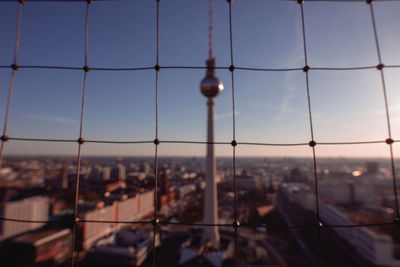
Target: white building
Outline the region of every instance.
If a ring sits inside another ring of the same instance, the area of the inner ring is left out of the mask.
[[[321,181],[318,183],[319,197],[327,199],[334,203],[340,204],[361,203],[366,204],[370,204],[374,202],[374,189],[372,183],[367,183],[357,182],[357,184],[351,183],[347,183],[332,181]]]
[[[103,169],[103,180],[106,181],[110,180],[111,178],[111,167],[107,166],[106,165]]]
[[[332,228],[338,235],[349,243],[358,253],[362,258],[377,266],[399,266],[399,262],[393,258],[393,253],[394,248],[392,238],[387,234],[375,232],[366,227],[353,227],[349,228],[339,227]],[[303,184],[295,183],[284,183],[281,187],[286,198],[292,202],[297,203],[307,210],[315,210],[315,197],[308,187]],[[322,221],[328,225],[354,225],[355,223],[351,220],[349,218],[346,213],[331,205],[320,200],[319,203],[319,214]],[[346,199],[346,197],[342,198],[344,195],[339,194],[338,199]],[[347,185],[345,183],[343,187],[337,187],[345,189]]]
[[[120,223],[111,223],[114,221],[119,221],[123,222],[130,221],[134,221],[149,216],[154,213],[154,191],[149,191],[138,194],[134,197],[118,201],[114,201],[112,205],[104,206],[104,203],[99,203],[98,205],[80,213],[80,217],[85,221],[108,221],[103,223],[93,222],[87,222],[80,224],[82,228],[82,248],[85,250],[89,249],[96,241],[120,228],[124,224]]]
[[[87,254],[87,259],[92,263],[107,264],[111,266],[117,265],[132,266],[141,266],[153,249],[153,232],[144,232],[140,231],[136,232],[132,232],[127,230],[124,230],[117,233],[113,239],[115,243],[100,245],[90,250]],[[160,244],[160,237],[157,232],[155,235],[155,245],[157,248]]]
[[[397,266],[393,257],[393,240],[389,235],[382,233],[375,232],[366,227],[353,227],[351,228],[333,228],[335,232],[353,246],[362,257],[377,266]],[[348,218],[347,215],[331,205],[321,202],[320,201],[319,207],[321,219],[329,225],[352,225],[356,224]]]
[[[125,180],[126,178],[126,171],[125,167],[121,164],[118,164],[118,165],[112,168],[111,173],[112,179],[121,180]]]
[[[40,227],[43,226],[48,219],[49,211],[49,201],[47,197],[37,196],[7,203],[0,207],[0,217],[11,219],[23,220],[32,221],[40,221],[40,223],[28,222],[20,222],[1,220],[0,223],[0,240],[2,240]]]

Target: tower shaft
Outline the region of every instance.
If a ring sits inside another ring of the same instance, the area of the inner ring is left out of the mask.
[[[207,141],[206,170],[206,182],[204,208],[204,224],[218,224],[218,204],[217,195],[216,172],[216,161],[214,151],[214,102],[212,97],[209,97],[207,102],[208,108],[207,137]],[[219,235],[218,226],[205,226],[203,240],[207,242],[210,241],[214,243],[218,242],[220,238]]]

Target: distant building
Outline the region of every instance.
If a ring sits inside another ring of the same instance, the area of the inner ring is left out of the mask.
[[[163,195],[168,194],[169,192],[169,170],[166,168],[164,168],[161,173],[160,189],[160,193]]]
[[[1,261],[7,266],[52,266],[61,264],[66,262],[71,255],[72,241],[72,237],[70,229],[48,229],[46,230],[39,230],[21,235],[7,242],[4,247],[4,257]]]
[[[19,222],[0,220],[0,240],[3,240],[13,236],[19,234],[32,230],[36,229],[44,225],[48,219],[49,213],[49,199],[46,197],[39,196],[6,203],[0,207],[0,217],[12,219],[32,221],[40,221],[40,223],[26,222]]]
[[[395,259],[393,257],[394,246],[392,238],[388,235],[380,232],[376,232],[366,227],[357,227],[353,228],[334,228],[335,232],[355,248],[359,255],[371,263],[377,266],[398,266]],[[355,223],[349,219],[348,216],[331,205],[320,202],[319,209],[320,207],[320,216],[327,224],[336,225],[351,225]]]
[[[90,175],[90,181],[95,183],[99,183],[102,182],[103,178],[103,168],[99,165],[94,165],[91,170]]]
[[[303,183],[307,182],[307,178],[305,174],[298,168],[296,167],[297,168],[293,168],[288,176],[285,177],[285,182],[298,183]]]
[[[182,199],[186,196],[196,191],[196,186],[193,184],[184,184],[186,185],[182,185],[175,188],[175,195],[177,199]]]
[[[103,180],[106,181],[110,180],[111,178],[111,167],[107,166],[103,168]]]
[[[321,181],[319,184],[319,196],[334,203],[339,204],[355,204],[353,203],[365,204],[374,203],[374,188],[372,184],[359,182],[360,183],[354,184],[353,182],[343,183],[345,182],[325,181]]]
[[[87,262],[95,264],[108,264],[111,266],[117,265],[118,266],[141,266],[153,249],[153,237],[154,233],[151,231],[138,231],[122,230],[114,235],[113,242],[109,243],[102,243],[88,251],[87,256]],[[160,244],[159,234],[155,233],[155,245],[157,248]]]
[[[151,167],[149,163],[145,162],[143,165],[143,169],[144,173],[148,176],[152,175],[153,173],[151,169]]]
[[[68,189],[69,184],[68,183],[68,171],[67,166],[66,166],[62,168],[61,175],[61,188],[64,189]]]
[[[169,183],[169,176],[170,170],[165,167],[161,172],[160,177],[160,182],[159,186],[160,190],[159,194],[156,196],[158,197],[157,202],[157,209],[159,210],[166,206],[174,200],[176,195],[175,191],[171,192],[170,190]]]
[[[393,256],[394,248],[393,240],[389,235],[379,232],[373,231],[366,227],[356,227],[342,228],[338,227],[332,229],[336,234],[344,240],[357,251],[358,256],[375,266],[398,266],[399,262],[395,260]],[[315,211],[315,196],[311,191],[309,187],[298,183],[282,183],[281,190],[284,197],[291,202],[296,203],[303,207],[306,210]],[[325,224],[330,225],[353,225],[356,223],[351,220],[346,212],[330,204],[320,200],[319,203],[319,213],[321,221]],[[348,195],[350,191],[348,191],[343,195],[345,199],[349,199]],[[346,184],[343,188],[349,188]],[[283,210],[281,206],[279,202],[280,210]],[[331,191],[335,191],[331,186]]]
[[[379,168],[378,162],[374,162],[370,161],[372,162],[366,162],[366,164],[367,172],[371,174],[377,173],[379,169],[378,166]]]
[[[152,215],[154,211],[154,191],[147,191],[130,198],[124,197],[120,200],[112,202],[112,204],[107,206],[102,202],[95,204],[83,204],[78,206],[79,216],[82,220],[89,221],[108,221],[103,223],[89,222],[79,224],[79,229],[78,248],[81,249],[86,250],[92,247],[95,242],[101,238],[115,231],[121,227],[124,223],[111,223],[114,221],[118,221],[125,222],[137,220]]]
[[[117,180],[125,180],[126,178],[126,171],[125,167],[121,164],[118,164],[118,165],[112,168],[111,171],[111,178]]]
[[[247,177],[237,177],[236,180],[236,185],[238,190],[247,190],[257,188],[260,186],[260,181],[259,177],[249,176],[245,176]],[[229,183],[233,185],[234,184],[230,181],[226,181]]]

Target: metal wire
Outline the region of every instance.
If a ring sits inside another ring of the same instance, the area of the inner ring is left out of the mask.
[[[214,69],[231,70],[232,96],[232,142],[210,142],[190,140],[159,140],[158,97],[159,71],[163,69],[208,69],[204,66],[160,66],[159,57],[160,36],[159,25],[160,0],[156,0],[156,65],[151,67],[131,67],[127,68],[109,67],[91,67],[89,71],[143,71],[155,69],[155,140],[134,140],[130,141],[110,140],[83,140],[83,126],[86,92],[86,82],[89,69],[88,64],[88,36],[89,8],[92,1],[84,0],[65,0],[66,2],[73,1],[87,1],[86,12],[84,52],[84,67],[65,66],[29,65],[17,65],[20,37],[22,5],[24,1],[19,1],[17,18],[16,39],[12,66],[0,65],[1,69],[12,68],[3,132],[3,136],[7,139],[2,138],[0,152],[0,168],[2,163],[4,145],[6,141],[23,142],[78,142],[77,165],[76,171],[75,188],[73,237],[71,264],[75,266],[75,246],[77,226],[81,223],[107,223],[140,224],[153,224],[153,266],[157,266],[156,243],[157,225],[171,225],[213,227],[233,227],[235,235],[235,254],[234,265],[238,266],[238,227],[244,227],[257,228],[261,227],[271,231],[286,231],[292,229],[318,229],[318,242],[320,242],[320,230],[327,228],[347,228],[398,225],[399,213],[399,206],[393,150],[393,143],[400,142],[400,140],[392,140],[389,108],[383,68],[400,68],[400,65],[383,65],[374,12],[373,4],[369,2],[372,27],[379,65],[375,66],[328,67],[308,66],[305,18],[303,5],[300,0],[301,20],[305,67],[281,68],[259,68],[234,66],[234,62],[232,30],[232,1],[228,0],[229,24],[230,66],[219,66]],[[238,212],[236,176],[236,145],[273,146],[284,146],[288,147],[301,146],[311,146],[313,157],[314,186],[316,215],[317,223],[305,225],[289,225],[271,226],[263,224],[238,224]],[[234,224],[213,224],[159,221],[158,214],[158,147],[159,143],[184,144],[207,144],[232,145],[234,196]],[[317,159],[315,146],[378,144],[388,143],[389,147],[393,185],[393,193],[395,198],[396,214],[394,222],[366,224],[336,225],[320,224],[318,188]],[[78,209],[79,191],[79,182],[82,146],[83,142],[92,143],[133,144],[155,143],[154,160],[154,212],[152,221],[136,221],[90,220],[79,219]],[[240,142],[236,141],[236,127],[235,84],[234,74],[235,70],[246,71],[281,72],[304,71],[305,76],[307,100],[311,142],[287,143]],[[316,142],[313,129],[310,88],[309,83],[310,78],[309,71],[344,71],[365,70],[378,69],[380,74],[385,107],[388,135],[388,139],[382,140],[322,142]],[[69,139],[18,137],[7,137],[7,131],[8,121],[15,78],[17,69],[38,69],[75,70],[84,71],[82,95],[82,101],[79,134],[79,140]],[[24,220],[13,218],[0,217],[0,221],[9,221],[23,223],[59,223],[60,221],[54,221]],[[210,0],[209,20],[209,56],[212,57],[212,0]],[[0,2],[14,1],[18,0],[0,0]],[[29,0],[35,2],[40,0]]]
[[[299,71],[303,71],[304,67],[282,68],[257,68],[249,67],[235,66],[234,70],[249,71],[274,72],[284,72]],[[309,71],[338,71],[361,70],[376,69],[377,66],[371,66],[337,67],[315,67],[309,66]],[[70,66],[61,66],[39,65],[18,65],[18,69],[43,69],[66,70],[72,70],[81,71],[84,67]],[[145,67],[90,67],[90,71],[133,71],[154,70],[154,66],[149,66]],[[206,70],[208,66],[185,66],[183,65],[177,66],[170,65],[162,66],[160,64],[159,69],[193,69]],[[230,70],[231,66],[216,66],[212,69],[221,70]],[[384,68],[390,68],[395,69],[400,68],[400,65],[385,65]],[[4,69],[13,68],[13,65],[0,65],[0,68]]]
[[[381,81],[382,85],[382,89],[384,100],[385,109],[387,126],[388,136],[387,142],[390,147],[389,149],[390,155],[391,167],[393,187],[393,191],[395,199],[395,206],[396,216],[398,220],[400,216],[399,209],[398,196],[396,180],[396,176],[394,158],[393,152],[392,141],[391,127],[388,101],[387,97],[387,93],[384,74],[383,68],[384,66],[382,60],[379,43],[374,12],[373,5],[372,1],[369,4],[373,31],[379,65],[377,67],[380,73]]]
[[[156,0],[156,56],[155,79],[155,138],[154,142],[155,146],[154,165],[154,176],[155,174],[154,183],[154,207],[153,230],[153,267],[156,267],[156,237],[158,218],[158,213],[157,215],[158,207],[158,202],[157,204],[158,196],[158,156],[159,134],[158,111],[158,92],[159,72],[160,68],[159,67],[159,48],[160,44],[159,39],[160,39],[159,28],[159,20],[160,0]]]
[[[18,57],[19,46],[20,38],[21,22],[22,4],[21,2],[18,3],[17,18],[16,40],[15,43],[14,54],[13,61],[12,70],[9,88],[7,105],[4,125],[3,128],[3,138],[1,139],[0,152],[0,168],[2,167],[3,153],[6,139],[5,141],[4,139],[7,135],[7,131],[9,115],[10,109],[14,83],[16,72],[18,69],[17,61]]]
[[[70,139],[44,138],[15,137],[9,137],[8,141],[15,141],[38,142],[57,142],[61,143],[66,142],[77,142],[80,140]],[[388,140],[372,140],[370,141],[347,141],[325,142],[315,142],[320,146],[343,145],[358,145],[386,143]],[[87,143],[94,143],[117,144],[143,144],[154,143],[154,140],[97,140],[85,139],[84,142]],[[159,140],[159,143],[174,144],[197,144],[202,145],[206,144],[227,145],[231,146],[232,142],[215,141],[213,142],[204,141],[188,140]],[[242,145],[259,146],[281,146],[285,147],[300,146],[309,146],[309,143],[304,142],[302,143],[274,143],[252,142],[236,142],[236,146]],[[393,139],[393,143],[400,142],[400,140]]]
[[[303,69],[305,73],[306,89],[309,119],[310,133],[311,140],[309,144],[310,144],[312,151],[313,164],[314,184],[315,201],[316,225],[321,225],[319,210],[319,203],[318,184],[318,180],[317,167],[315,146],[312,115],[311,102],[310,94],[309,77],[309,71],[307,51],[307,46],[305,26],[304,9],[303,5],[303,1],[299,1],[301,15],[302,35],[303,43],[304,59],[305,65]],[[320,250],[321,246],[320,247],[321,242],[320,227],[317,227],[317,240],[318,244],[317,253],[320,266],[322,263],[322,254]]]
[[[236,138],[236,117],[235,94],[235,84],[234,73],[235,67],[234,67],[233,44],[232,21],[232,1],[228,1],[229,11],[229,34],[230,56],[230,61],[231,65],[229,69],[231,73],[232,97],[232,144],[231,142],[232,148],[233,179],[234,199],[234,223],[233,223],[235,231],[234,233],[235,249],[234,266],[238,266],[239,262],[238,257],[239,253],[238,242],[238,228],[240,224],[238,220],[238,200],[237,196],[236,165],[236,147],[237,143]]]
[[[319,210],[318,187],[317,167],[316,165],[315,142],[314,136],[312,116],[311,102],[310,93],[309,78],[308,69],[309,69],[308,65],[307,48],[305,28],[304,13],[304,9],[303,4],[304,3],[300,2],[300,7],[302,27],[302,35],[303,43],[304,59],[305,65],[304,70],[305,74],[306,88],[308,111],[309,118],[310,134],[311,139],[310,143],[312,150],[313,157],[314,179],[314,188],[316,200],[316,215],[317,223],[321,222],[320,221]],[[311,141],[315,143],[311,145]]]
[[[288,225],[270,226],[263,223],[257,224],[245,223],[241,223],[239,227],[258,228],[264,228],[270,231],[276,231],[292,229],[308,228],[310,229],[318,227],[314,224],[308,224],[300,225],[296,224],[292,225]],[[231,227],[238,228],[232,225],[234,224],[222,223],[215,224],[197,223],[178,222],[164,221],[158,221],[157,224],[160,225],[170,225],[187,226],[210,227]],[[328,224],[323,224],[322,228],[346,228],[369,227],[384,226],[397,225],[397,222],[384,222],[380,223],[374,223],[352,224],[339,225],[339,224],[332,225]],[[154,224],[154,221],[131,221],[109,220],[92,220],[80,219],[77,223],[90,223],[123,224]],[[4,217],[0,217],[0,221],[8,221],[24,223],[41,223],[56,224],[64,222],[63,220],[54,220],[50,221],[42,220],[28,220],[12,218]]]
[[[89,13],[90,9],[91,1],[88,1],[86,7],[85,31],[84,48],[84,61],[85,65],[83,82],[82,97],[80,124],[78,144],[78,149],[77,160],[76,165],[77,165],[76,169],[75,192],[74,211],[74,215],[73,236],[72,249],[71,253],[72,253],[71,263],[72,267],[76,266],[75,265],[75,253],[74,255],[75,247],[76,237],[79,219],[78,209],[79,193],[80,168],[81,162],[81,157],[82,145],[84,141],[82,134],[83,132],[84,112],[85,108],[86,90],[87,76],[89,68],[88,67],[88,35]]]

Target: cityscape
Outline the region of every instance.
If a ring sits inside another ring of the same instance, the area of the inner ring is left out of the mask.
[[[321,260],[328,266],[398,266],[400,258],[400,230],[393,222],[395,206],[389,161],[384,159],[321,158],[318,165],[319,213],[323,225],[383,224],[375,227],[333,228],[320,228],[321,244],[317,242],[316,229],[312,226],[316,223],[313,166],[311,158],[255,158],[236,158],[237,213],[241,225],[238,229],[238,254],[239,266],[317,266]],[[152,218],[157,207],[160,223],[156,232],[156,260],[168,266],[232,266],[234,258],[234,200],[232,158],[217,158],[218,217],[221,248],[198,252],[202,226],[192,226],[202,223],[205,183],[204,158],[164,157],[159,158],[157,203],[154,203],[154,159],[135,157],[94,157],[84,159],[81,166],[78,207],[79,217],[83,221],[106,221],[106,223],[90,222],[79,223],[75,245],[78,266],[146,266],[152,264],[153,236]],[[0,175],[2,203],[1,217],[21,220],[40,221],[36,223],[1,221],[2,259],[9,259],[9,266],[33,266],[37,264],[51,263],[58,266],[70,264],[74,203],[73,198],[76,173],[75,159],[71,157],[10,157],[5,159]]]
[[[260,266],[369,266],[400,267],[399,148],[400,137],[399,50],[400,35],[398,29],[400,1],[355,1],[282,0],[135,1],[79,0],[53,1],[0,0],[0,35],[5,36],[0,55],[0,247],[1,265],[14,267],[155,266],[255,267]]]

